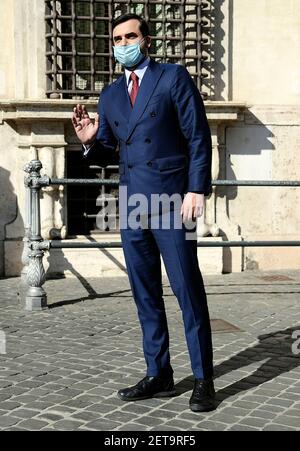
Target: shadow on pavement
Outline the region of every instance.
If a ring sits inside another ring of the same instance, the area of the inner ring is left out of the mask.
[[[300,365],[300,355],[293,354],[293,346],[295,346],[296,338],[293,334],[300,330],[300,325],[268,334],[259,336],[259,344],[244,350],[215,367],[215,379],[256,362],[264,361],[260,367],[255,372],[236,382],[218,391],[216,397],[218,405],[226,399],[239,393],[259,386],[273,379],[296,368]],[[179,395],[184,393],[193,389],[193,384],[194,380],[193,376],[189,376],[176,385],[176,390]]]

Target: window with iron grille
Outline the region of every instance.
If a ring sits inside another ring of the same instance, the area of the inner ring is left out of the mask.
[[[67,189],[67,208],[68,238],[78,235],[94,235],[106,233],[119,233],[119,216],[118,193],[118,188],[110,186],[91,186],[85,185],[83,186],[69,185]],[[91,179],[98,178],[115,180],[119,178],[119,173],[116,156],[112,156],[111,164],[103,167],[92,164],[87,160],[82,158],[82,154],[76,150],[68,149],[66,156],[66,170],[68,178],[86,178]],[[107,202],[98,202],[99,197],[108,199],[109,196],[114,197],[116,204],[116,213],[115,222],[112,229],[105,213],[105,216],[102,209],[108,206]],[[104,222],[103,227],[100,228],[97,219],[98,214],[103,216]]]
[[[76,99],[97,98],[103,87],[116,79],[122,72],[122,67],[114,61],[112,45],[112,22],[114,18],[127,12],[132,12],[142,15],[149,23],[152,40],[150,56],[158,62],[169,62],[183,65],[188,69],[198,88],[206,98],[212,96],[212,71],[210,67],[211,57],[211,32],[213,21],[213,5],[215,0],[133,0],[129,1],[97,0],[45,0],[46,8],[45,18],[46,22],[47,94],[50,98],[70,98]]]

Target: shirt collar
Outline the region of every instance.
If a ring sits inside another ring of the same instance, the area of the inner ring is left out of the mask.
[[[150,57],[147,57],[145,60],[140,63],[140,64],[134,71],[139,78],[141,80],[148,66],[150,61]],[[130,81],[130,76],[132,72],[132,71],[125,68],[125,74],[127,83],[127,87]]]

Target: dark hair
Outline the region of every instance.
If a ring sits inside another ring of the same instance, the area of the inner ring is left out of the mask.
[[[140,23],[140,30],[143,36],[144,37],[150,35],[150,32],[148,23],[139,15],[132,13],[126,13],[114,19],[112,25],[112,31],[118,25],[132,19],[137,19]]]

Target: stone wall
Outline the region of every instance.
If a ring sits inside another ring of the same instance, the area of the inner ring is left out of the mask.
[[[300,166],[300,11],[298,0],[216,0],[216,32],[214,36],[215,76],[213,100],[206,105],[214,142],[214,161],[213,174],[215,178],[266,180],[299,180]],[[19,275],[21,268],[22,241],[24,224],[24,203],[23,166],[30,158],[41,157],[46,173],[63,176],[64,156],[69,147],[76,145],[69,120],[72,102],[46,100],[44,17],[44,2],[40,0],[0,0],[0,15],[5,25],[0,30],[1,47],[0,56],[0,275]],[[199,220],[199,235],[204,237],[207,230],[220,232],[203,240],[300,239],[300,188],[260,188],[240,187],[236,188],[218,188],[207,202],[205,222]],[[222,272],[262,269],[300,268],[299,248],[273,248],[198,249],[202,272]],[[52,266],[65,272],[64,261],[71,261],[75,271],[94,273],[119,274],[125,272],[114,261],[122,259],[117,251],[116,258],[109,258],[98,251],[98,262],[93,265],[95,252],[81,251],[85,265],[80,266],[77,253],[73,252],[74,258],[58,251],[52,259]],[[49,189],[42,198],[44,237],[51,236],[50,232],[65,235],[65,192]],[[90,108],[95,111],[95,102],[90,102]]]

